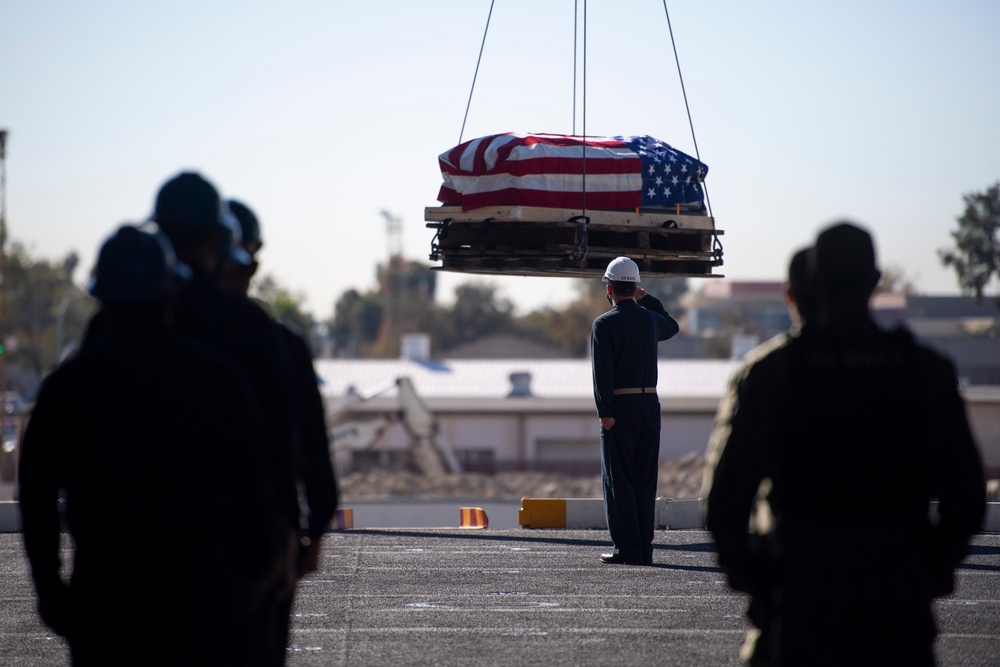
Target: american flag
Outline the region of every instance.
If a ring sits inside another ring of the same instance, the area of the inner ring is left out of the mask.
[[[626,209],[704,202],[703,180],[708,170],[707,165],[659,140],[646,136],[582,137],[565,135],[505,133],[470,140],[440,155],[439,162],[444,181],[437,199],[446,206],[461,206],[465,211],[490,206],[529,206],[580,209]],[[583,196],[584,181],[586,185],[586,201]]]

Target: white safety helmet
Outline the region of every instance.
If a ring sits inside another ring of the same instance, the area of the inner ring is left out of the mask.
[[[610,262],[603,277],[603,282],[623,282],[640,283],[640,278],[639,269],[636,263],[632,259],[622,256],[616,258]]]

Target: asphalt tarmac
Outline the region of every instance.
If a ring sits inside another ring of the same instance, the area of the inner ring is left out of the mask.
[[[657,531],[653,566],[604,565],[596,557],[609,546],[606,531],[415,529],[411,530],[357,530],[329,534],[324,538],[321,571],[300,583],[287,662],[290,667],[319,666],[458,665],[467,666],[510,665],[579,666],[616,664],[685,666],[740,665],[737,654],[746,626],[743,616],[745,599],[727,589],[708,534],[703,531]],[[959,571],[957,593],[935,605],[939,626],[937,652],[939,665],[1000,665],[1000,533],[975,537],[971,554]],[[0,665],[28,667],[69,664],[62,640],[51,635],[37,620],[33,593],[19,534],[1,534],[0,539]]]

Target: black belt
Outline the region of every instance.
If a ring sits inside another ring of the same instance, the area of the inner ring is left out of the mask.
[[[614,395],[637,394],[654,394],[657,392],[656,387],[633,387],[631,388],[626,388],[614,389],[613,393]]]

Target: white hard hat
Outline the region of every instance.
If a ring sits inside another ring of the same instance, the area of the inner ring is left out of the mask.
[[[636,263],[632,259],[623,256],[616,258],[609,263],[603,278],[603,282],[625,282],[640,283],[640,278],[639,269]]]

